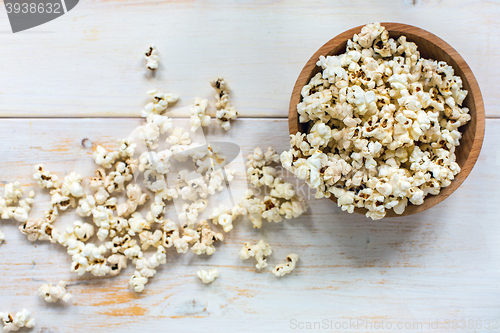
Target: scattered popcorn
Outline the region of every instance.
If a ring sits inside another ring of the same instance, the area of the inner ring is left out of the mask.
[[[57,175],[53,175],[48,171],[44,169],[42,164],[39,164],[34,167],[36,171],[33,176],[33,178],[37,181],[40,186],[40,187],[48,189],[52,188],[56,188],[59,186],[58,182],[59,180]]]
[[[72,297],[72,295],[66,292],[66,281],[60,281],[57,285],[53,286],[52,284],[43,284],[39,289],[39,296],[43,298],[47,302],[54,303],[61,299],[65,302],[68,302]]]
[[[220,274],[218,270],[216,269],[212,269],[208,271],[204,270],[198,270],[197,273],[198,278],[205,284],[208,284],[214,281]]]
[[[244,260],[254,256],[257,262],[256,267],[257,269],[261,269],[267,267],[267,263],[266,258],[272,254],[272,250],[270,246],[261,239],[257,244],[253,245],[247,242],[240,251],[240,258]]]
[[[5,332],[18,331],[19,329],[24,327],[29,328],[33,328],[36,324],[35,320],[32,316],[31,312],[25,309],[21,311],[16,313],[14,316],[9,313],[5,312],[5,313],[0,312],[0,317],[2,320],[4,325],[3,330]]]
[[[99,144],[93,154],[93,158],[96,164],[101,166],[107,169],[111,168],[112,165],[119,156],[119,152],[117,151],[109,152],[104,148],[101,146]]]
[[[18,199],[22,197],[23,193],[21,186],[19,182],[14,182],[16,183],[9,183],[5,185],[4,189],[4,193],[3,195],[5,199],[6,205],[10,205],[17,202],[19,200]]]
[[[157,50],[154,44],[152,44],[145,53],[144,57],[146,61],[146,66],[148,69],[153,71],[157,69],[159,65],[160,58],[157,54]]]
[[[404,35],[395,40],[390,38],[387,30],[377,22],[363,27],[361,32],[349,40],[344,54],[325,57],[321,55],[316,65],[322,68],[301,90],[302,100],[297,106],[300,122],[311,124],[307,133],[297,133],[291,136],[291,149],[282,153],[280,159],[283,166],[316,190],[316,198],[335,196],[340,209],[352,213],[356,207],[367,209],[366,216],[375,219],[383,218],[389,208],[398,214],[402,214],[408,202],[420,206],[427,194],[437,195],[441,187],[448,186],[460,170],[454,153],[462,134],[457,130],[471,119],[468,108],[461,106],[468,92],[463,89],[461,77],[454,75],[454,69],[444,62],[421,58],[415,43],[407,41]],[[254,168],[249,171],[255,186],[271,181],[273,175]],[[292,192],[281,186],[272,195],[290,196]],[[288,204],[282,211],[290,216],[294,215]]]
[[[33,177],[41,187],[49,190],[51,196],[49,207],[41,218],[29,218],[35,194],[32,190],[25,199],[20,182],[8,183],[0,200],[0,218],[14,219],[21,223],[18,229],[32,242],[39,240],[63,246],[72,260],[70,270],[79,275],[89,273],[98,277],[118,275],[130,259],[136,271],[129,281],[131,288],[138,293],[143,291],[150,278],[155,275],[159,266],[166,263],[166,249],[173,247],[178,253],[186,253],[190,250],[197,255],[212,255],[215,251],[215,243],[224,240],[224,234],[218,230],[218,225],[226,233],[233,229],[233,224],[240,216],[248,215],[254,226],[260,227],[263,219],[276,222],[301,215],[307,208],[307,204],[295,191],[294,187],[280,178],[272,164],[278,162],[280,156],[270,148],[264,153],[259,147],[249,156],[248,173],[253,186],[270,188],[270,195],[257,199],[251,190],[243,201],[229,208],[221,204],[208,216],[214,226],[205,220],[199,221],[200,215],[206,210],[209,196],[222,191],[235,175],[235,171],[226,167],[227,159],[217,145],[194,142],[189,132],[180,127],[173,127],[172,119],[163,115],[169,105],[177,101],[179,96],[152,90],[147,93],[153,98],[140,113],[146,121],[133,132],[138,135],[119,140],[115,149],[96,145],[92,157],[98,167],[86,191],[82,175],[72,171],[60,182],[58,176],[49,172],[42,164],[36,165]],[[210,82],[217,92],[215,105],[217,109],[216,122],[226,130],[230,129],[230,120],[236,118],[237,113],[229,103],[227,86],[223,78]],[[211,118],[207,115],[208,101],[196,98],[191,109],[190,128],[193,133],[201,126],[210,126]],[[242,258],[255,257],[259,269],[267,266],[266,259],[272,252],[270,246],[262,241],[254,245],[246,244],[240,254]],[[67,301],[72,297],[65,289],[66,283],[62,280],[58,285],[42,284],[38,294],[48,302]],[[8,331],[35,324],[26,310],[13,317],[8,314],[1,314]],[[180,225],[166,218],[167,202],[179,198],[185,201],[179,214]],[[60,230],[54,224],[60,214],[75,208],[77,214],[83,218]],[[187,169],[179,172],[173,187],[166,180],[169,173],[179,165],[175,162],[188,162]],[[151,197],[136,181],[142,172],[144,186],[154,193],[149,208],[144,214],[138,211]],[[156,51],[153,45],[146,55],[148,67],[153,70],[159,66]],[[210,283],[220,274],[216,269],[196,273],[204,283]],[[457,140],[456,129],[451,125],[447,125],[449,129],[446,140],[453,143]],[[171,145],[167,149],[156,151],[161,139]],[[421,193],[414,191],[412,201],[420,200]],[[157,250],[150,257],[145,253],[149,248]],[[328,135],[321,135],[316,140],[328,140]],[[136,148],[143,148],[142,143],[148,150],[136,152]],[[4,242],[4,235],[0,230],[0,243]],[[90,240],[96,236],[98,243]],[[453,117],[461,117],[452,111]]]
[[[110,275],[118,275],[122,269],[127,267],[127,258],[125,255],[117,254],[113,254],[107,260],[110,265]]]
[[[217,109],[216,114],[216,121],[220,126],[226,130],[229,130],[230,126],[230,120],[237,119],[238,113],[233,106],[229,103],[229,91],[226,83],[223,78],[218,78],[210,82],[212,86],[216,91],[215,97],[216,101],[215,105]]]
[[[197,227],[197,231],[199,235],[200,239],[192,246],[192,250],[195,254],[200,255],[204,253],[208,255],[212,255],[215,251],[215,247],[214,247],[213,243],[217,241],[224,241],[224,234],[213,231],[206,220],[203,220],[198,223]]]
[[[144,290],[145,286],[148,282],[148,278],[141,275],[139,271],[135,271],[134,275],[130,279],[129,283],[131,287],[136,293],[140,293]]]
[[[82,197],[83,195],[83,187],[81,186],[82,176],[76,173],[76,172],[72,172],[67,176],[66,176],[63,182],[61,189],[61,193],[66,196],[70,195],[77,198],[78,197]]]
[[[154,89],[147,92],[153,99],[153,101],[147,104],[141,112],[141,117],[151,118],[155,115],[159,115],[163,113],[167,108],[169,104],[173,104],[177,102],[179,98],[179,96],[175,94],[165,94],[158,91]],[[131,156],[134,154],[130,155]]]
[[[251,183],[256,187],[266,186],[271,190],[270,195],[263,198],[256,198],[250,189],[242,203],[255,229],[262,227],[262,219],[264,218],[271,222],[281,222],[283,216],[287,219],[295,218],[303,214],[308,208],[307,204],[303,198],[295,192],[294,186],[290,183],[285,182],[281,177],[276,177],[278,171],[271,165],[279,161],[279,156],[271,147],[264,153],[260,147],[256,147],[253,153],[248,156],[247,167],[247,175]]]
[[[273,271],[273,274],[280,277],[292,272],[294,269],[296,265],[296,263],[299,259],[298,255],[294,253],[292,253],[287,256],[287,263],[284,264],[280,264],[275,267]]]
[[[233,223],[233,218],[227,207],[223,205],[219,205],[219,207],[214,209],[212,213],[209,217],[209,219],[211,219],[213,224],[217,225],[221,225],[221,226],[225,232],[230,232],[233,228],[232,221]]]
[[[173,129],[172,133],[166,140],[167,143],[174,145],[187,145],[191,144],[191,140],[190,137],[189,132],[184,132],[184,129],[180,127],[177,127]]]
[[[210,125],[211,119],[210,115],[206,115],[206,111],[208,106],[208,101],[205,99],[195,98],[193,104],[193,105],[190,109],[191,117],[190,115],[190,120],[191,132],[195,132],[201,126],[205,127]]]

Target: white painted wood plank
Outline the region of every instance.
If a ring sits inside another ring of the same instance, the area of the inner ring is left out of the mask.
[[[449,0],[428,0],[332,1],[320,0],[313,3],[297,1],[234,1],[221,3],[209,1],[84,1],[63,17],[25,32],[12,34],[5,11],[0,11],[0,59],[0,116],[17,117],[84,117],[88,116],[125,117],[137,117],[146,100],[145,92],[153,87],[179,93],[182,98],[180,106],[189,105],[195,96],[213,98],[208,81],[221,74],[227,79],[233,91],[233,103],[243,116],[256,117],[286,117],[290,95],[297,76],[309,57],[323,44],[336,35],[355,26],[375,21],[392,21],[410,24],[426,29],[439,36],[456,48],[469,64],[476,76],[484,96],[487,116],[500,117],[500,102],[497,92],[497,59],[500,53],[500,4],[495,1]],[[150,43],[156,43],[163,61],[155,79],[146,77],[141,54]]]
[[[465,183],[447,200],[427,211],[413,216],[372,221],[362,216],[344,213],[328,200],[311,200],[308,212],[298,219],[277,224],[265,223],[261,230],[254,230],[246,219],[239,222],[213,256],[209,258],[178,254],[168,251],[168,264],[161,267],[142,295],[136,295],[128,289],[127,282],[134,268],[129,266],[118,278],[101,279],[77,276],[69,272],[70,261],[63,249],[53,244],[28,242],[18,231],[14,221],[2,221],[0,228],[6,233],[7,243],[0,246],[0,310],[16,311],[24,307],[32,310],[38,322],[35,332],[101,331],[114,332],[154,332],[161,328],[175,332],[234,332],[270,332],[295,331],[298,323],[330,321],[346,325],[350,320],[364,324],[355,329],[324,329],[329,332],[373,332],[368,323],[406,323],[421,322],[425,325],[440,320],[440,329],[409,329],[404,332],[458,332],[457,328],[446,329],[445,320],[498,321],[500,310],[500,226],[496,210],[500,198],[497,171],[500,165],[500,120],[488,120],[486,126],[486,137],[478,163]],[[80,145],[83,139],[110,146],[140,123],[138,119],[13,119],[0,121],[1,182],[20,180],[27,190],[35,186],[30,178],[32,165],[41,162],[62,175],[74,170],[90,176],[93,169],[90,150]],[[278,150],[287,149],[287,120],[245,120],[237,121],[224,139],[240,144],[246,155],[256,145],[266,146],[270,143]],[[275,251],[269,260],[271,266],[281,262],[292,250],[300,255],[299,267],[290,275],[279,280],[269,272],[256,273],[251,261],[240,261],[238,251],[244,242],[261,238],[269,242]],[[46,305],[36,294],[42,282],[55,282],[67,279],[74,297],[73,305]],[[218,267],[222,275],[210,286],[203,286],[194,275],[198,268]],[[45,209],[47,197],[38,190],[37,203],[34,208],[34,217]],[[55,224],[61,226],[73,221],[74,216],[65,213]],[[222,138],[219,133],[210,133],[207,138]]]

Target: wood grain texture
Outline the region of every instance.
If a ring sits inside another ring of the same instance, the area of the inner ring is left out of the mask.
[[[0,245],[0,309],[14,311],[25,307],[33,311],[38,323],[33,332],[156,332],[160,329],[170,332],[278,332],[297,331],[293,323],[331,321],[342,324],[362,320],[366,324],[353,329],[334,328],[314,331],[337,332],[377,332],[366,323],[407,323],[440,321],[439,329],[407,329],[403,332],[456,332],[461,330],[446,328],[445,320],[499,321],[500,304],[500,226],[496,209],[500,200],[498,169],[500,165],[500,120],[487,119],[484,146],[474,171],[449,199],[426,211],[415,215],[372,221],[360,215],[344,213],[329,200],[309,200],[310,208],[301,218],[281,223],[265,223],[260,231],[253,229],[247,218],[239,221],[212,257],[199,257],[191,254],[179,255],[169,249],[167,261],[140,296],[128,290],[127,282],[134,269],[130,266],[117,278],[79,277],[69,272],[70,259],[61,247],[44,242],[30,243],[18,232],[16,221],[0,221],[0,227],[6,235],[7,243]],[[1,157],[0,182],[19,180],[27,191],[36,187],[30,177],[32,164],[43,163],[62,176],[74,170],[89,176],[94,168],[89,147],[82,145],[82,140],[111,147],[140,123],[138,119],[6,119],[0,122]],[[241,145],[245,155],[256,145],[264,147],[271,143],[279,151],[288,149],[287,119],[245,119],[234,121],[234,128],[223,134],[217,131],[207,133],[207,138],[224,138]],[[269,259],[270,266],[281,263],[292,250],[300,255],[298,266],[291,275],[278,279],[268,271],[256,273],[251,261],[240,261],[237,253],[245,241],[262,239],[269,242],[275,252]],[[45,304],[37,295],[37,290],[43,282],[57,283],[61,278],[69,281],[68,289],[74,296],[73,305]],[[197,269],[217,267],[222,275],[211,285],[205,286],[194,276]],[[48,203],[48,196],[36,188],[37,193],[33,216],[40,216]],[[62,228],[76,218],[71,214],[64,214],[54,224]],[[290,178],[305,196],[307,187],[304,183]],[[167,216],[175,213],[170,209]]]
[[[218,2],[197,0],[183,1],[83,0],[69,13],[53,21],[25,32],[12,34],[5,11],[0,9],[0,44],[9,46],[0,49],[0,117],[138,117],[147,99],[145,92],[153,87],[181,94],[180,106],[189,105],[194,97],[214,98],[208,81],[220,75],[226,78],[233,91],[233,103],[244,117],[286,117],[290,96],[296,77],[313,52],[331,38],[352,27],[376,21],[404,22],[432,32],[453,46],[469,63],[482,89],[488,116],[500,117],[500,98],[497,92],[498,63],[500,39],[500,4],[496,1],[454,0],[416,0],[414,6],[410,0],[351,1],[347,0],[306,2],[295,0],[238,1]],[[162,60],[159,71],[154,79],[146,75],[141,55],[150,43],[156,43]]]
[[[459,129],[462,134],[460,145],[456,150],[456,160],[461,170],[448,187],[442,189],[438,195],[428,195],[422,205],[414,205],[410,203],[402,214],[404,216],[421,212],[438,204],[452,194],[468,176],[475,164],[479,155],[484,138],[485,124],[485,115],[482,95],[474,75],[468,65],[458,52],[443,40],[427,31],[410,25],[395,23],[383,22],[382,24],[387,30],[391,38],[397,39],[402,35],[406,36],[407,40],[417,44],[421,57],[445,62],[454,68],[455,74],[461,77],[464,89],[469,92],[462,106],[468,107],[472,119],[464,126]],[[361,32],[362,25],[344,32],[333,38],[318,49],[306,64],[297,79],[291,97],[289,109],[289,134],[307,133],[309,123],[300,123],[297,111],[297,104],[302,100],[301,93],[302,87],[307,84],[314,75],[321,71],[321,67],[315,66],[320,56],[336,55],[344,53],[348,41],[353,35]],[[364,208],[355,208],[356,213],[365,214],[368,210]],[[387,211],[387,217],[393,217],[398,215],[392,210]],[[337,198],[332,195],[331,200],[337,203]]]

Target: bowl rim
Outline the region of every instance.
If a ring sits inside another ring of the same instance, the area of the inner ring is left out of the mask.
[[[423,39],[439,48],[447,54],[457,65],[463,73],[462,80],[466,80],[470,87],[470,91],[468,91],[475,107],[475,123],[474,140],[468,156],[460,171],[454,178],[449,186],[444,188],[436,195],[426,195],[423,205],[414,205],[409,202],[403,214],[397,214],[391,209],[386,211],[386,217],[398,217],[410,215],[426,210],[438,204],[447,198],[461,185],[471,172],[478,158],[483,144],[485,128],[485,118],[484,103],[480,89],[476,79],[467,63],[459,53],[444,40],[428,31],[411,25],[401,23],[389,22],[381,22],[380,25],[385,27],[388,32],[400,33],[403,35],[408,34],[416,36]],[[343,43],[352,38],[354,34],[360,33],[361,29],[366,25],[361,25],[345,31],[332,38],[318,49],[307,62],[301,71],[296,81],[292,91],[289,107],[289,134],[294,134],[298,132],[301,125],[298,118],[297,105],[301,100],[301,92],[302,88],[310,80],[309,75],[317,68],[316,64],[320,55],[326,56],[335,47]],[[359,213],[364,215],[368,210],[364,208],[355,208],[355,212]],[[336,203],[338,199],[332,194],[329,198]]]

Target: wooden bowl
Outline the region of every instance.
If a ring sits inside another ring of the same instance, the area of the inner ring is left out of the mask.
[[[478,158],[484,137],[485,121],[484,104],[478,84],[471,70],[463,58],[448,44],[440,38],[425,30],[409,25],[397,23],[381,23],[387,30],[392,38],[397,39],[400,35],[405,35],[408,41],[416,43],[421,57],[441,61],[445,61],[454,68],[455,74],[462,78],[464,88],[468,93],[463,105],[470,109],[471,121],[459,128],[462,135],[459,145],[456,149],[456,160],[461,169],[449,186],[441,189],[439,195],[428,195],[421,206],[409,203],[403,214],[398,215],[391,209],[387,211],[387,217],[402,216],[409,215],[423,211],[441,202],[453,193],[469,175]],[[295,84],[292,94],[289,109],[289,131],[291,135],[300,132],[305,133],[308,129],[308,123],[300,123],[297,111],[297,105],[301,100],[301,88],[308,83],[313,76],[320,72],[321,68],[316,66],[319,56],[336,55],[344,53],[348,39],[361,32],[362,25],[342,33],[324,44],[310,59],[303,68]],[[364,208],[355,208],[356,213],[364,214],[368,211]],[[330,200],[337,202],[336,198],[332,195]]]

